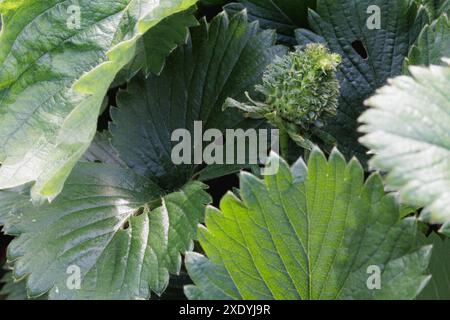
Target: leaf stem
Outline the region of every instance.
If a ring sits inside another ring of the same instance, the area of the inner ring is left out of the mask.
[[[289,135],[285,129],[280,126],[279,129],[280,148],[280,155],[285,159],[287,158],[289,146]]]

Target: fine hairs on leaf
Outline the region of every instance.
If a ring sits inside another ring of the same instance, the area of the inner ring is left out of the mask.
[[[444,59],[445,66],[415,67],[410,67],[409,71],[412,76],[402,76],[390,80],[390,84],[380,89],[376,95],[367,100],[366,104],[371,107],[359,118],[363,124],[359,129],[366,134],[360,141],[374,151],[375,155],[371,161],[372,167],[388,172],[386,179],[387,187],[398,191],[403,202],[420,207],[425,207],[421,214],[421,219],[429,223],[441,225],[441,232],[450,235],[450,140],[449,132],[450,118],[450,59]]]

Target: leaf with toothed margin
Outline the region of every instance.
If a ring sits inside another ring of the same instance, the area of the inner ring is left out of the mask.
[[[436,20],[430,25],[425,26],[418,38],[414,46],[410,50],[408,57],[405,59],[404,68],[404,73],[407,73],[407,68],[411,65],[419,65],[428,66],[433,64],[436,65],[440,64],[444,65],[442,58],[446,57],[450,57],[450,20],[446,15],[442,15],[439,19]]]
[[[120,159],[120,157],[118,153],[111,144],[111,136],[110,132],[105,130],[97,133],[89,148],[83,156],[81,160],[89,162],[98,162],[108,164],[116,164],[124,168],[128,168],[124,161]]]
[[[424,5],[428,12],[429,16],[431,20],[437,19],[439,17],[443,14],[450,14],[450,0],[413,0],[415,1],[419,4],[420,4]]]
[[[417,298],[420,300],[450,300],[450,276],[449,278],[450,270],[450,239],[447,238],[443,239],[434,233],[429,237],[433,245],[433,250],[428,269],[432,277],[429,283]]]
[[[245,9],[247,10],[250,21],[259,21],[263,29],[272,29],[277,31],[278,37],[281,42],[293,44],[295,41],[295,29],[308,26],[308,21],[307,17],[309,8],[314,9],[316,4],[316,0],[274,0],[270,1],[264,0],[236,0],[235,2],[225,5],[224,10],[231,13]]]
[[[360,131],[366,134],[360,141],[375,153],[370,163],[372,167],[388,172],[386,183],[389,188],[399,191],[401,201],[412,206],[425,207],[420,216],[424,221],[435,224],[444,224],[440,231],[450,236],[450,60],[446,59],[447,66],[432,66],[428,68],[411,66],[409,70],[412,76],[403,76],[392,79],[389,85],[382,88],[366,102],[371,108],[360,117],[361,126]]]
[[[166,0],[150,1],[128,0],[111,1],[99,0],[51,0],[47,1],[33,0],[5,0],[0,2],[0,13],[4,22],[0,36],[0,138],[2,142],[0,150],[0,188],[9,188],[35,181],[31,194],[35,200],[53,199],[61,192],[64,182],[93,139],[96,131],[97,119],[104,96],[115,76],[134,57],[137,40],[147,31],[172,14],[183,11],[195,4],[197,0]],[[77,25],[78,12],[81,17]]]
[[[227,97],[241,97],[259,82],[264,71],[276,55],[282,55],[287,51],[285,47],[275,45],[275,32],[260,30],[257,22],[249,23],[245,11],[230,17],[223,11],[209,23],[204,19],[200,22],[200,26],[192,28],[186,45],[178,47],[168,59],[166,67],[160,75],[150,75],[146,80],[142,74],[134,78],[125,90],[118,92],[118,108],[113,108],[111,113],[112,121],[110,128],[112,135],[112,143],[128,166],[143,175],[154,176],[158,184],[169,190],[178,187],[188,181],[202,169],[202,163],[196,163],[191,156],[191,164],[174,164],[172,157],[174,147],[192,138],[190,142],[186,142],[189,148],[200,145],[193,139],[202,138],[204,131],[211,128],[219,130],[222,135],[226,129],[243,128],[260,128],[264,121],[245,119],[242,114],[230,110],[222,111],[223,103]],[[222,165],[221,170],[209,171],[203,177],[220,175],[238,171],[242,166]],[[186,129],[190,136],[181,142],[180,137],[171,140],[177,129]],[[223,136],[211,138],[211,142],[224,145]],[[194,121],[201,122],[202,130],[195,131]]]
[[[332,51],[341,55],[343,59],[339,69],[338,76],[341,86],[341,96],[337,116],[329,120],[323,130],[316,130],[317,141],[322,141],[323,148],[329,150],[336,145],[349,158],[355,154],[365,167],[368,158],[367,151],[358,141],[360,135],[357,131],[358,126],[357,119],[365,109],[363,102],[374,93],[376,89],[384,85],[387,79],[393,76],[401,74],[404,59],[424,26],[428,21],[426,11],[410,0],[317,0],[317,7],[315,11],[310,10],[309,19],[312,31],[319,35]],[[380,9],[381,28],[372,30],[367,27],[368,20],[375,13],[367,9],[377,5]],[[309,30],[299,29],[297,33],[297,39],[300,44],[308,43],[314,38]]]
[[[142,38],[138,41],[135,58],[126,66],[120,72],[112,85],[114,87],[129,81],[141,70],[147,75],[151,73],[160,74],[165,64],[166,57],[178,46],[185,43],[189,33],[188,29],[199,24],[194,15],[195,7],[190,9],[170,16],[163,20],[157,25],[144,34]]]
[[[77,165],[68,179],[61,195],[52,203],[35,207],[29,202],[11,202],[0,211],[0,222],[5,223],[4,232],[17,236],[8,247],[8,261],[13,265],[14,278],[18,280],[25,278],[29,297],[37,297],[48,292],[50,299],[149,299],[151,291],[160,294],[167,288],[170,273],[177,274],[181,266],[181,253],[193,249],[193,241],[196,237],[197,224],[203,221],[205,205],[211,201],[202,183],[190,182],[180,190],[166,195],[161,199],[162,190],[151,181],[127,169],[103,164],[82,162]],[[81,279],[80,289],[72,290],[67,284],[69,270],[78,270],[72,268],[79,268]],[[2,191],[0,197],[2,204],[13,198],[13,194]]]
[[[192,299],[394,299],[413,299],[430,279],[425,274],[431,251],[431,246],[423,246],[424,240],[413,218],[400,220],[400,209],[393,195],[385,194],[381,177],[374,173],[364,183],[364,171],[356,158],[348,163],[335,148],[328,161],[320,150],[314,149],[311,154],[307,166],[300,160],[291,168],[276,155],[272,154],[270,162],[279,164],[278,172],[261,180],[248,173],[242,173],[240,177],[240,199],[230,192],[221,199],[220,210],[208,206],[205,221],[206,226],[199,229],[199,241],[206,254],[207,258],[197,253],[187,253],[185,261],[187,269],[195,285],[185,287],[185,294]],[[379,290],[369,289],[367,284],[373,271],[369,271],[371,267],[379,268],[381,286]]]
[[[3,296],[5,300],[28,300],[26,285],[25,281],[14,281],[14,279],[11,271],[7,271],[4,275],[0,280],[0,285],[2,286],[0,290],[0,299],[1,301]],[[38,298],[43,300],[47,298],[45,295]]]

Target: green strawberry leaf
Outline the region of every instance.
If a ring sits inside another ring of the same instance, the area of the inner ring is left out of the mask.
[[[198,25],[198,22],[194,15],[195,8],[190,9],[167,17],[154,27],[144,34],[142,38],[138,41],[135,58],[125,67],[119,73],[112,86],[117,86],[123,83],[129,82],[142,68],[147,76],[151,72],[155,74],[160,74],[165,64],[166,57],[179,45],[185,43],[189,33],[189,28]]]
[[[28,300],[26,289],[26,285],[23,281],[15,282],[11,271],[4,273],[4,276],[0,280],[0,285],[2,285],[0,292],[0,298],[3,296],[7,300]]]
[[[200,4],[208,7],[209,6],[221,6],[228,2],[231,2],[231,0],[200,0]]]
[[[97,132],[97,133],[89,148],[83,156],[82,160],[90,162],[98,162],[108,164],[116,164],[125,168],[127,167],[125,163],[120,158],[118,153],[111,144],[111,135],[109,131],[105,131],[101,132]]]
[[[223,8],[229,12],[238,12],[245,8],[248,12],[250,21],[259,21],[263,29],[272,29],[276,30],[279,36],[279,40],[286,43],[295,43],[295,29],[302,27],[307,27],[308,23],[308,8],[315,8],[316,0],[275,0],[271,1],[263,0],[238,0],[234,3],[228,4]]]
[[[205,186],[198,182],[189,183],[179,191],[167,195],[160,199],[161,189],[151,181],[127,169],[98,163],[78,163],[68,180],[62,193],[54,202],[36,208],[29,202],[17,200],[25,195],[16,194],[15,202],[3,207],[14,196],[10,193],[1,192],[3,210],[0,214],[0,222],[5,223],[4,232],[17,236],[8,247],[8,261],[14,264],[14,279],[26,278],[29,297],[37,297],[48,292],[51,299],[114,299],[149,298],[151,291],[161,295],[169,282],[169,273],[176,274],[181,270],[181,253],[194,247],[192,241],[196,236],[197,224],[203,220],[205,204],[210,203],[210,197],[204,190]],[[70,274],[78,270],[80,277],[80,286],[71,286]]]
[[[432,234],[430,238],[433,244],[433,251],[428,270],[432,276],[431,280],[418,297],[421,300],[450,300],[450,280],[449,276],[450,272],[450,239],[441,239],[437,234]]]
[[[444,64],[442,60],[443,57],[450,57],[450,20],[446,15],[442,15],[439,19],[436,20],[430,25],[425,26],[415,44],[411,49],[409,54],[405,62],[404,73],[407,73],[408,66],[413,65],[421,65],[428,66],[432,64],[436,65],[440,64]]]
[[[188,164],[176,165],[172,160],[172,149],[180,142],[171,140],[172,133],[177,129],[188,129],[194,141],[194,121],[201,121],[203,129],[214,128],[221,130],[236,128],[247,128],[261,125],[261,120],[247,120],[240,114],[231,110],[222,111],[222,105],[227,97],[241,97],[259,81],[265,68],[275,56],[285,53],[285,47],[274,45],[275,35],[273,31],[261,31],[256,23],[248,23],[246,13],[242,12],[229,18],[227,13],[222,12],[209,24],[203,19],[199,26],[191,29],[191,35],[186,45],[177,48],[168,59],[166,67],[159,76],[151,75],[146,79],[141,75],[132,80],[125,91],[118,92],[118,108],[113,108],[111,113],[113,121],[110,128],[112,135],[112,143],[128,166],[142,175],[156,177],[158,184],[167,189],[176,188],[190,180],[201,167],[197,164]],[[231,166],[227,172],[236,170],[235,166]],[[204,132],[200,132],[200,139]]]
[[[11,271],[7,271],[4,275],[0,280],[0,282],[3,286],[0,291],[0,299],[3,295],[6,300],[28,300],[26,285],[25,281],[17,281],[19,282],[14,281],[13,275]],[[46,296],[43,296],[38,299],[46,299]]]
[[[341,154],[334,149],[328,161],[320,150],[313,149],[307,167],[301,159],[291,168],[274,153],[271,157],[271,163],[279,163],[278,173],[261,180],[248,173],[242,173],[240,179],[240,199],[232,193],[225,195],[220,204],[220,210],[208,206],[205,221],[206,226],[199,229],[199,241],[208,259],[196,253],[188,253],[185,262],[189,273],[196,286],[184,287],[187,298],[232,299],[413,299],[430,279],[424,274],[431,252],[431,246],[422,246],[424,236],[417,230],[416,220],[412,218],[400,220],[400,209],[393,195],[385,194],[381,177],[375,173],[364,183],[364,172],[359,162],[355,159],[347,163]],[[372,267],[380,271],[380,287],[376,288],[369,286]]]
[[[360,141],[375,153],[370,163],[372,167],[388,172],[386,183],[389,188],[400,191],[400,200],[404,203],[419,207],[425,207],[421,214],[421,219],[427,222],[439,224],[444,224],[440,231],[450,235],[450,91],[450,66],[431,66],[430,68],[418,67],[410,67],[411,77],[403,76],[390,80],[390,84],[379,90],[376,95],[370,98],[367,103],[371,108],[362,115],[360,120],[363,124],[359,130],[367,134]]]
[[[6,272],[0,279],[0,300],[4,299],[5,300],[30,300],[27,294],[26,282],[22,280],[18,281],[14,279],[12,271],[7,268],[7,266],[3,266]],[[49,296],[44,295],[37,298],[37,300],[47,300]],[[30,299],[33,300],[35,299]]]
[[[316,11],[310,11],[309,22],[314,32],[319,35],[332,51],[341,55],[343,59],[338,75],[341,85],[341,97],[337,116],[330,120],[318,136],[325,142],[326,149],[330,149],[333,144],[338,145],[340,150],[349,158],[354,155],[365,165],[367,158],[366,149],[358,143],[357,119],[364,110],[363,101],[373,94],[377,88],[383,86],[388,78],[401,74],[403,61],[408,54],[410,46],[414,43],[423,27],[428,21],[425,10],[419,10],[416,4],[408,0],[318,0]],[[367,13],[369,8],[375,5],[380,9],[380,29],[371,29],[367,26],[374,12]],[[299,43],[304,44],[311,41],[311,32],[306,30],[298,30],[297,37]]]
[[[0,40],[0,136],[2,143],[0,150],[0,188],[10,188],[30,182],[35,182],[31,192],[35,200],[52,199],[61,192],[64,182],[77,162],[87,149],[96,132],[97,119],[105,93],[121,68],[128,64],[135,54],[136,43],[141,36],[167,16],[187,9],[195,4],[196,0],[162,0],[155,2],[130,0],[110,1],[73,0],[29,1],[5,0],[0,2],[0,13],[3,19],[3,27]]]
[[[425,6],[429,14],[431,20],[437,19],[440,16],[445,13],[450,14],[450,0],[415,0],[416,2]]]

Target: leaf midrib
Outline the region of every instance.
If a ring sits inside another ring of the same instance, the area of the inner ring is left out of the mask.
[[[82,29],[76,29],[77,31],[73,34],[66,38],[61,40],[60,42],[54,45],[54,46],[32,61],[29,64],[16,78],[11,80],[11,82],[16,82],[28,71],[43,57],[51,53],[55,50],[59,48],[59,46],[63,44],[69,40],[77,36],[96,25],[122,12],[123,14],[133,0],[130,0],[129,4],[124,9],[109,15]],[[28,24],[24,26],[19,35],[21,35],[28,26],[38,18],[49,11],[53,10],[57,6],[70,0],[64,0],[59,2],[50,8],[47,9],[32,20]],[[19,36],[17,36],[8,54],[2,64],[11,56],[12,51],[18,40]],[[0,85],[0,89],[4,86]],[[114,39],[115,35],[111,38]],[[116,35],[117,29],[115,33]],[[104,51],[107,52],[107,50]]]

